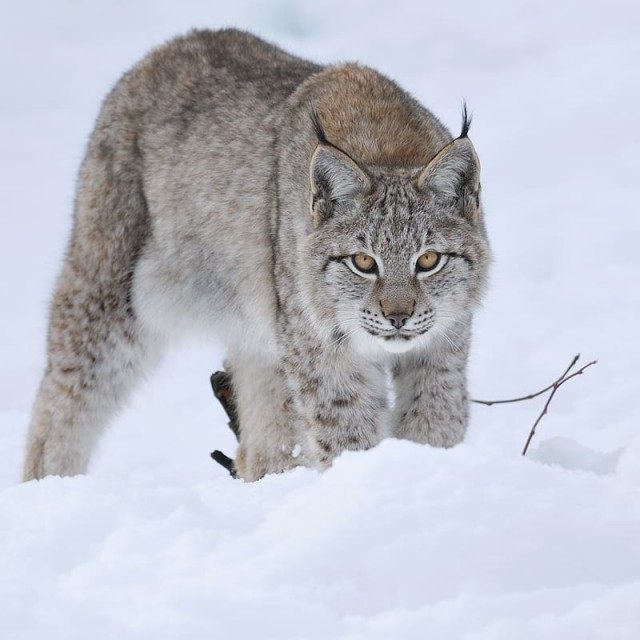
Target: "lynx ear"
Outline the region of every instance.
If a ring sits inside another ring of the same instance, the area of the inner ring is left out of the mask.
[[[312,195],[312,209],[314,221],[317,224],[330,216],[338,205],[354,198],[368,189],[370,182],[368,177],[365,173],[347,154],[332,146],[320,144],[316,149],[312,157],[310,165],[310,176]]]
[[[423,190],[432,192],[439,199],[458,201],[464,213],[475,222],[479,214],[480,170],[480,164],[474,148],[468,137],[464,136],[454,140],[441,150],[421,173],[418,180],[418,187]]]

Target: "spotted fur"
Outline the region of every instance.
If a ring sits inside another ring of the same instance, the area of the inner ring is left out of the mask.
[[[122,78],[104,102],[80,171],[72,236],[52,302],[46,371],[35,403],[27,448],[24,479],[84,473],[99,436],[142,375],[152,368],[167,341],[187,330],[224,341],[227,368],[233,377],[241,429],[235,471],[248,481],[301,464],[324,468],[343,450],[367,449],[389,435],[439,446],[452,446],[463,438],[467,422],[466,364],[472,316],[485,286],[489,252],[480,203],[479,166],[464,117],[462,136],[454,139],[436,118],[390,80],[375,71],[355,64],[323,67],[294,57],[247,33],[195,31],[152,52]],[[427,250],[442,254],[437,273],[416,273],[416,259]],[[376,272],[360,274],[351,257],[360,252],[376,258]],[[394,377],[396,402],[389,407],[387,377]]]

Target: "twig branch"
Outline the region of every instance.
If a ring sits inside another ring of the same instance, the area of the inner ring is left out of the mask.
[[[547,415],[548,408],[557,390],[567,381],[577,376],[582,375],[587,368],[597,363],[597,361],[592,361],[588,363],[575,372],[570,375],[566,375],[573,366],[577,360],[578,356],[577,355],[569,368],[562,377],[551,385],[552,390],[544,406],[542,411],[536,420],[530,432],[521,455],[526,455],[530,444],[536,431],[538,425],[546,413]]]
[[[491,406],[495,404],[502,404],[518,402],[532,399],[539,396],[552,389],[564,380],[567,375],[575,365],[580,357],[578,353],[573,359],[570,364],[560,377],[555,380],[555,381],[543,389],[537,392],[521,397],[503,400],[484,400],[472,399],[471,402]]]

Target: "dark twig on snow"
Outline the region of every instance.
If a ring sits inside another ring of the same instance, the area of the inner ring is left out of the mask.
[[[210,381],[214,396],[218,399],[229,419],[229,427],[239,441],[240,429],[233,387],[232,383],[231,374],[225,371],[219,371],[214,373],[210,377]]]
[[[597,363],[597,361],[591,361],[570,375],[566,375],[570,369],[575,364],[577,357],[569,368],[562,377],[551,385],[551,392],[544,406],[542,411],[536,420],[530,432],[521,455],[526,455],[529,446],[536,431],[538,425],[548,410],[548,408],[557,390],[567,381],[577,376],[582,375],[587,368]]]
[[[212,459],[226,469],[233,478],[236,478],[236,473],[234,464],[234,460],[230,458],[220,450],[216,450],[210,454]]]
[[[240,428],[232,383],[231,374],[224,371],[219,371],[211,374],[210,381],[214,396],[218,399],[229,419],[229,426],[238,441],[240,436]],[[235,467],[234,460],[219,450],[215,450],[210,454],[212,459],[226,469],[233,478],[237,477]]]
[[[570,364],[560,377],[558,378],[552,383],[543,389],[537,392],[521,397],[511,399],[499,400],[484,400],[472,399],[471,402],[491,406],[495,404],[503,404],[523,401],[535,398],[554,388],[559,383],[564,380],[567,375],[575,365],[580,357],[578,353],[573,359]]]

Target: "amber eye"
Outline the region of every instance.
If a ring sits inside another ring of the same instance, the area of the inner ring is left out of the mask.
[[[362,253],[359,253],[352,256],[351,257],[352,264],[356,267],[355,268],[363,273],[375,273],[377,270],[377,266],[376,262],[374,258],[366,254]]]
[[[417,272],[424,272],[433,270],[440,262],[441,254],[434,251],[428,251],[420,256],[417,260],[416,267]]]

